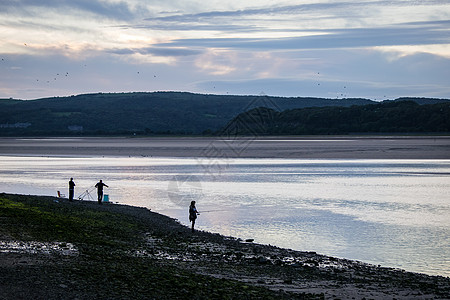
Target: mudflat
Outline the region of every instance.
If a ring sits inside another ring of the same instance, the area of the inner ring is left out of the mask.
[[[33,138],[0,138],[0,155],[24,155],[87,156],[133,156],[166,157],[255,158],[286,158],[309,159],[450,159],[450,136],[318,136],[296,137],[221,137],[89,137]]]

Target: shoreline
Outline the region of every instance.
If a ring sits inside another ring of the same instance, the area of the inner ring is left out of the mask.
[[[226,158],[278,158],[301,159],[450,159],[450,136],[303,136],[298,137],[183,137],[80,137],[14,138],[0,138],[0,155],[10,155],[89,156],[122,156],[155,157]]]
[[[79,274],[80,264],[103,268],[109,277],[118,269],[121,261],[128,268],[132,261],[131,276],[150,276],[147,269],[141,271],[140,266],[147,264],[153,267],[174,270],[168,275],[174,282],[181,275],[186,281],[191,277],[199,280],[184,288],[194,292],[204,288],[205,281],[212,286],[219,282],[217,289],[229,284],[233,286],[231,293],[239,298],[250,298],[255,293],[265,298],[308,299],[359,298],[383,299],[387,297],[399,299],[444,299],[450,297],[450,278],[407,272],[402,270],[377,266],[361,262],[321,255],[314,252],[303,252],[255,243],[204,231],[190,232],[189,228],[171,218],[144,208],[118,204],[99,205],[91,201],[73,201],[53,197],[0,194],[0,201],[3,205],[0,215],[1,230],[0,261],[1,276],[0,290],[8,291],[9,296],[1,299],[14,299],[20,289],[24,289],[23,298],[39,293],[34,276],[46,275],[37,281],[49,286],[49,290],[40,290],[42,297],[51,298],[86,298],[97,288],[113,297],[135,299],[158,295],[157,291],[149,290],[144,287],[120,289],[114,288],[114,294],[108,294],[110,286],[101,287],[82,278],[86,273]],[[66,249],[73,250],[69,256],[54,250],[50,255],[42,252],[46,247],[38,246],[33,254],[30,250],[32,241],[63,243]],[[70,223],[69,227],[63,228],[64,223],[68,217],[87,218],[94,216],[87,227],[84,222],[78,231],[72,232],[77,223]],[[59,224],[65,231],[53,232],[46,227],[39,227],[50,215],[64,216],[47,222],[50,229]],[[17,233],[15,226],[19,226],[18,211],[24,214],[27,224]],[[11,251],[18,240],[27,251]],[[115,285],[128,279],[115,277]],[[164,280],[160,278],[155,282],[164,285]],[[176,291],[166,290],[166,297]],[[101,224],[101,220],[108,220],[107,224]],[[211,294],[203,294],[204,300]]]

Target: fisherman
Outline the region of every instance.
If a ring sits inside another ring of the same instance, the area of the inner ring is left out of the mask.
[[[69,201],[73,201],[74,195],[74,190],[75,184],[72,177],[71,179],[70,177],[69,186]]]
[[[103,186],[108,187],[108,185],[104,184],[101,179],[95,186],[97,189],[98,199],[98,203],[101,204],[102,204],[103,194]]]
[[[195,205],[196,202],[192,200],[189,209],[189,219],[191,223],[192,221],[192,232],[194,232],[194,229],[195,221],[197,217],[198,214],[199,216],[199,213],[196,208]]]

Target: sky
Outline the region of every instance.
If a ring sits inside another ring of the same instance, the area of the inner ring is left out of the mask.
[[[375,100],[394,99],[400,97],[419,97],[450,98],[450,0],[376,0],[308,1],[230,0],[226,1],[182,0],[0,0],[0,98],[33,99],[57,96],[67,96],[87,93],[177,91],[212,94],[285,96],[289,97],[364,98]]]

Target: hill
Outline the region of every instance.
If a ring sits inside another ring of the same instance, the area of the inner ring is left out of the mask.
[[[369,133],[441,133],[448,134],[450,130],[450,102],[421,105],[413,101],[386,101],[382,103],[348,107],[329,107],[296,109],[280,112],[267,108],[256,108],[236,116],[223,130],[223,134],[234,135],[313,135],[317,134],[324,135],[334,134]]]
[[[277,111],[281,111],[309,107],[323,107],[334,106],[345,107],[372,104],[377,102],[365,99],[288,98],[263,96],[208,95],[177,92],[156,92],[152,93],[120,93],[106,94],[102,93],[63,97],[46,98],[33,100],[0,99],[0,136],[103,135],[158,134],[206,134],[218,131],[239,114],[257,107],[264,107]],[[415,100],[440,102],[449,100],[435,99],[420,99]]]
[[[90,135],[151,134],[200,134],[204,132],[214,132],[226,125],[230,120],[240,113],[255,107],[264,106],[278,110],[282,110],[302,107],[338,105],[343,106],[370,103],[370,100],[359,99],[337,100],[309,98],[289,98],[258,96],[229,96],[211,95],[171,92],[157,92],[153,93],[90,94],[67,97],[48,98],[24,101],[9,99],[0,100],[0,136],[30,135],[70,135],[77,134]]]

